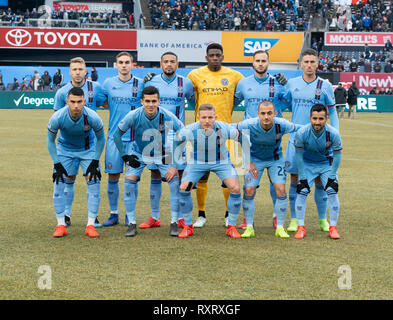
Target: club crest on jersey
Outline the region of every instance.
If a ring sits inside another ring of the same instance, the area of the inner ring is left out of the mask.
[[[325,145],[326,149],[329,148],[332,144],[332,142],[331,141],[327,141]]]
[[[322,94],[322,90],[319,88],[317,88],[315,92],[316,96],[318,96],[318,97]]]
[[[132,90],[134,94],[137,94],[138,90],[138,87],[134,86],[133,86]]]
[[[276,136],[276,140],[280,140],[282,138],[282,134],[281,133],[277,133]]]
[[[112,163],[110,162],[108,162],[107,166],[110,171],[112,168]]]
[[[269,93],[273,93],[274,95],[275,90],[274,86],[269,86]]]
[[[158,126],[158,130],[161,132],[162,132],[166,129],[165,128],[164,124],[159,124]]]
[[[291,166],[291,162],[289,161],[285,161],[285,168],[287,169]]]
[[[228,79],[224,78],[221,80],[221,84],[225,86],[228,85],[229,82]]]
[[[178,89],[178,93],[183,93],[184,91],[184,90],[183,86],[179,86]]]
[[[94,96],[94,95],[93,91],[89,90],[87,95],[89,99],[90,98],[93,98]]]
[[[84,132],[88,132],[91,128],[92,127],[88,124],[86,124],[85,126],[84,124],[83,130]]]

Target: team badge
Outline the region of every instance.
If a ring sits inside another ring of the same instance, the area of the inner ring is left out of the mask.
[[[318,96],[318,97],[322,94],[322,90],[319,88],[317,88],[315,92],[316,96]]]
[[[159,124],[158,126],[158,130],[161,132],[162,132],[166,129],[165,128],[164,124]]]
[[[269,89],[269,93],[270,93],[274,94],[275,90],[274,86],[270,86]]]
[[[83,130],[84,132],[88,132],[91,128],[92,127],[88,124],[86,124],[85,126],[84,124]]]
[[[277,133],[279,134],[276,134],[276,140],[278,140],[282,138],[282,134],[281,133]]]
[[[207,84],[207,80],[204,79],[202,82],[203,84]]]
[[[327,141],[325,145],[326,149],[329,148],[332,144],[332,142],[331,141]]]
[[[285,168],[287,169],[291,166],[291,162],[289,161],[285,161]]]
[[[221,84],[225,86],[228,85],[229,81],[225,78],[224,77],[221,81]]]
[[[179,86],[178,89],[178,93],[183,93],[184,91],[184,90],[183,86]]]
[[[93,98],[94,96],[94,95],[93,91],[89,90],[87,95],[89,99],[90,98]]]
[[[134,86],[133,86],[132,90],[134,94],[137,94],[138,90],[138,87]]]
[[[112,163],[110,162],[108,162],[107,166],[110,171],[112,168]]]

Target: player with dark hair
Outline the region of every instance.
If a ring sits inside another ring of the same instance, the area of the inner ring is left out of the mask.
[[[124,193],[124,203],[129,224],[125,237],[131,237],[137,235],[136,226],[135,209],[137,198],[136,188],[139,180],[145,166],[149,164],[155,164],[163,177],[168,184],[170,189],[170,197],[171,217],[170,236],[178,236],[179,188],[179,182],[177,168],[176,158],[173,154],[173,149],[167,145],[168,142],[167,137],[169,130],[178,131],[185,125],[172,113],[164,108],[159,108],[160,102],[159,90],[152,86],[146,86],[142,92],[141,103],[143,107],[129,112],[118,124],[114,137],[114,141],[119,151],[121,157],[126,165]],[[123,146],[122,137],[130,128],[135,128],[135,137],[133,140],[131,150],[127,151]]]
[[[144,85],[142,80],[132,75],[131,71],[133,59],[131,55],[127,52],[119,52],[116,57],[116,67],[119,75],[104,80],[103,88],[104,92],[107,97],[109,110],[109,125],[107,141],[105,153],[105,172],[108,173],[108,179],[107,192],[110,211],[110,217],[102,224],[106,227],[115,225],[119,223],[118,203],[120,190],[119,185],[119,180],[124,166],[123,161],[114,141],[114,136],[117,131],[117,127],[120,121],[126,116],[129,111],[137,109],[141,106],[141,95]],[[123,147],[129,153],[131,149],[131,145],[135,135],[135,129],[131,128],[122,135]],[[126,215],[124,224],[128,224]],[[136,188],[134,192],[139,192]]]
[[[94,225],[98,213],[100,198],[100,182],[101,176],[99,164],[99,160],[105,144],[105,138],[102,121],[96,112],[85,106],[86,101],[84,97],[84,93],[81,88],[75,87],[70,90],[66,101],[67,106],[54,113],[48,122],[47,145],[48,149],[54,163],[53,176],[54,187],[53,198],[53,202],[58,224],[52,237],[64,237],[67,233],[65,215],[66,206],[64,193],[65,183],[65,177],[76,175],[81,165],[87,184],[88,220],[85,234],[91,237],[98,237],[99,235],[96,231]],[[55,141],[59,130],[60,132],[57,145]]]
[[[150,74],[150,81],[145,76],[146,85],[158,88],[160,95],[160,108],[165,108],[174,114],[184,125],[185,121],[185,100],[192,105],[194,104],[194,95],[192,82],[188,79],[175,73],[180,63],[176,54],[168,51],[163,53],[161,57],[160,64],[162,70],[162,74],[154,75]],[[152,214],[148,221],[139,225],[139,228],[160,227],[160,204],[162,189],[162,178],[160,172],[155,164],[152,164],[147,166],[151,171],[150,199]],[[180,179],[185,166],[185,160],[183,164],[179,164],[178,169]],[[168,143],[173,144],[174,136],[174,132],[170,131],[168,138]],[[184,219],[179,215],[179,227],[184,227]]]
[[[303,75],[289,80],[287,85],[288,89],[285,94],[284,97],[291,106],[292,115],[291,122],[302,125],[308,124],[311,107],[316,104],[322,104],[327,106],[331,124],[338,132],[339,128],[339,122],[335,106],[335,101],[333,89],[331,83],[327,80],[321,78],[316,74],[318,66],[318,55],[316,51],[312,49],[306,49],[301,53],[300,64],[303,71]],[[287,231],[294,232],[297,230],[298,224],[296,217],[295,203],[297,194],[298,170],[296,163],[294,141],[295,133],[290,134],[285,157],[285,162],[286,172],[291,175],[291,182],[288,194],[291,213],[291,221]],[[321,230],[329,232],[329,224],[326,217],[327,205],[327,196],[320,179],[318,177],[315,181],[316,186],[314,194],[314,197],[318,212],[319,224]]]
[[[99,83],[89,80],[85,78],[87,72],[85,60],[81,57],[75,57],[70,60],[69,72],[72,80],[57,90],[54,99],[54,111],[57,111],[66,106],[69,91],[74,87],[78,87],[83,90],[86,101],[86,106],[95,111],[99,107],[104,104],[106,98]],[[74,198],[74,184],[77,176],[69,175],[66,180],[65,187],[65,216],[66,226],[71,225],[71,211]],[[95,223],[95,227],[100,227],[102,226],[97,219]]]
[[[296,150],[296,159],[298,170],[299,182],[297,186],[296,215],[298,222],[298,229],[294,238],[299,239],[303,239],[306,235],[305,225],[304,221],[307,196],[316,178],[319,177],[326,192],[328,197],[330,222],[329,231],[330,238],[335,239],[341,238],[337,231],[337,222],[339,214],[338,184],[337,177],[337,171],[341,162],[342,145],[341,138],[338,131],[327,123],[328,116],[326,106],[322,104],[315,104],[311,109],[309,118],[311,123],[304,126],[296,132],[294,142]]]

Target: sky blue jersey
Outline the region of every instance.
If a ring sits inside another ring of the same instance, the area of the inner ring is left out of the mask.
[[[58,145],[64,152],[77,152],[91,150],[96,147],[96,141],[95,136],[98,136],[97,145],[100,144],[96,149],[96,156],[99,157],[105,144],[105,136],[103,132],[103,122],[96,112],[88,108],[84,107],[81,115],[76,119],[72,118],[69,112],[69,107],[67,106],[52,114],[48,124],[48,148],[55,163],[58,162],[56,149],[54,143],[54,142],[59,130]]]
[[[299,76],[288,80],[287,89],[283,97],[291,106],[292,113],[291,122],[298,124],[304,125],[309,123],[310,111],[312,106],[318,103],[322,104],[328,107],[330,119],[332,126],[339,130],[339,124],[336,110],[334,92],[331,83],[327,80],[317,77],[313,82],[306,82],[303,78],[303,76]],[[293,142],[294,135],[293,132],[290,136],[289,140]]]
[[[81,88],[84,93],[84,99],[86,99],[86,106],[93,110],[95,110],[102,105],[103,105],[106,99],[100,83],[88,80],[85,80],[84,84]],[[74,87],[71,81],[59,89],[58,89],[55,95],[54,110],[59,110],[64,107],[65,107],[68,96],[69,91]]]
[[[162,74],[155,75],[150,81],[145,84],[145,86],[152,86],[156,87],[159,91],[160,99],[160,107],[164,108],[175,114],[178,119],[184,123],[185,123],[185,99],[187,99],[188,103],[194,104],[194,96],[193,85],[190,79],[184,77],[176,74],[168,79]]]
[[[311,122],[298,130],[295,135],[295,148],[304,148],[304,154],[303,158],[305,162],[319,163],[331,165],[333,161],[333,151],[337,152],[342,150],[342,143],[341,138],[338,131],[330,125],[326,124],[323,130],[317,135],[314,131],[312,127]]]
[[[184,127],[183,123],[172,113],[164,108],[159,107],[157,112],[151,119],[147,116],[143,107],[129,112],[118,124],[117,129],[120,134],[127,132],[129,128],[134,127],[135,131],[135,136],[132,143],[135,154],[153,158],[162,157],[167,152],[171,152],[173,147],[172,145],[166,145],[169,144],[167,137],[169,130],[177,131]]]
[[[225,143],[227,139],[239,140],[241,136],[239,130],[235,127],[222,121],[215,121],[214,126],[210,134],[206,135],[204,130],[203,130],[199,121],[188,125],[178,132],[178,139],[181,141],[187,141],[191,142],[192,148],[190,159],[190,163],[195,164],[203,164],[208,163],[212,164],[223,163],[231,163],[228,150]]]
[[[141,97],[144,86],[143,80],[132,76],[131,79],[125,82],[121,81],[118,76],[114,76],[105,80],[103,84],[103,90],[108,99],[109,113],[108,133],[108,137],[113,138],[113,137],[117,130],[117,126],[122,119],[127,115],[127,113],[141,106]],[[134,131],[131,127],[122,137],[122,141],[132,141],[134,137]]]
[[[294,132],[301,127],[282,118],[273,117],[273,127],[267,131],[261,127],[260,120],[257,116],[256,118],[251,118],[232,125],[237,127],[240,132],[246,136],[249,136],[251,144],[251,162],[253,158],[264,160],[277,160],[282,158],[281,140],[283,135]]]
[[[277,113],[277,117],[282,117],[282,111],[290,106],[283,98],[283,96],[286,91],[286,87],[279,84],[275,77],[269,74],[262,79],[257,78],[254,74],[250,76],[242,79],[238,82],[235,93],[235,105],[237,105],[244,100],[245,111],[244,115],[244,119],[247,119],[257,117],[258,107],[259,103],[265,100],[273,101]]]

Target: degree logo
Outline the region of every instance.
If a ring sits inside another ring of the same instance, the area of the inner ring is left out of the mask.
[[[263,50],[267,51],[273,47],[280,39],[271,39],[251,38],[244,38],[244,56],[252,56],[256,50]]]

